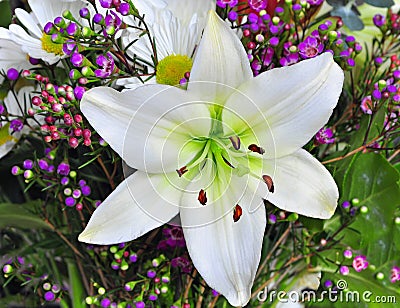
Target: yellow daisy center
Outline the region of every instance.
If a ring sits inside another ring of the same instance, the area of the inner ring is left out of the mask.
[[[48,35],[44,33],[41,39],[42,45],[42,49],[49,53],[53,53],[60,56],[64,55],[63,50],[62,51],[63,44],[61,43],[54,43],[51,39],[51,35]]]
[[[180,84],[180,80],[184,78],[185,73],[190,72],[193,63],[191,58],[185,55],[170,55],[159,61],[156,70],[156,79],[157,83],[175,86]]]

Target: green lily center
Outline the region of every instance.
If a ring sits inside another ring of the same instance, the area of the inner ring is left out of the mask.
[[[174,86],[179,85],[181,80],[185,77],[185,73],[190,72],[193,63],[192,59],[185,55],[169,55],[158,62],[156,70],[156,79],[157,83],[169,85]]]
[[[56,43],[52,41],[51,36],[44,33],[41,39],[42,47],[42,49],[46,51],[46,52],[53,53],[60,56],[64,55],[62,47],[63,47],[63,44],[61,43]]]

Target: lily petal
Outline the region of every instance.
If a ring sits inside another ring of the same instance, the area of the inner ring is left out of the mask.
[[[137,238],[151,230],[160,226],[166,223],[179,213],[179,208],[176,206],[181,194],[178,190],[171,189],[171,187],[163,175],[149,175],[143,172],[137,171],[118,186],[96,210],[89,221],[87,226],[83,232],[79,235],[79,241],[88,243],[105,245],[119,243],[129,241]]]
[[[337,102],[342,89],[344,75],[341,69],[334,61],[329,52],[315,58],[287,67],[274,69],[261,74],[241,86],[226,102],[225,106],[230,112],[223,113],[223,120],[226,124],[231,126],[235,134],[240,136],[243,145],[256,144],[264,148],[268,157],[282,157],[295,151],[308,142],[328,120]],[[238,120],[239,116],[243,120]]]
[[[334,213],[336,208],[339,195],[337,185],[328,170],[315,158],[305,150],[301,149],[290,155],[274,160],[264,160],[263,165],[263,173],[271,176],[274,183],[275,189],[273,193],[268,194],[266,199],[278,207],[284,210],[297,213],[305,216],[323,219],[329,219]]]
[[[81,110],[95,129],[126,162],[132,168],[152,173],[172,172],[182,167],[192,159],[202,148],[202,142],[192,141],[192,137],[207,136],[211,126],[211,121],[207,107],[189,95],[187,91],[164,85],[150,84],[120,93],[110,88],[104,87],[96,88],[85,93],[81,103]],[[186,147],[192,149],[187,151]]]
[[[226,179],[217,178],[206,190],[208,200],[206,205],[200,205],[196,194],[186,193],[182,196],[180,215],[187,247],[191,258],[196,268],[205,280],[207,284],[225,296],[232,306],[245,306],[250,299],[252,286],[260,259],[266,220],[264,207],[258,207],[255,211],[249,212],[250,204],[254,198],[253,194],[245,189],[247,177],[232,176],[229,182],[225,182]],[[241,207],[242,212],[238,219],[235,223],[233,215],[237,204]],[[195,182],[187,187],[188,191],[199,184]],[[208,179],[210,175],[204,176],[204,180]]]
[[[196,54],[191,72],[188,90],[203,93],[203,98],[213,102],[223,104],[233,90],[246,81],[252,78],[252,73],[248,59],[244,48],[241,42],[234,32],[214,11],[209,11],[208,18],[205,29]],[[200,82],[208,82],[204,87]],[[214,82],[213,87],[209,85]]]

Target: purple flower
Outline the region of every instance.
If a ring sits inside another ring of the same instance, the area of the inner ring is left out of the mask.
[[[374,105],[372,101],[371,96],[365,96],[362,101],[360,106],[362,111],[366,114],[372,114],[372,109],[374,106]]]
[[[359,272],[367,268],[369,263],[368,262],[366,258],[366,256],[361,255],[354,257],[352,265],[354,269],[358,272]]]
[[[101,66],[103,68],[101,69],[96,69],[95,72],[96,77],[102,78],[106,78],[110,76],[113,72],[115,67],[114,60],[111,54],[112,53],[107,53],[106,56],[102,55],[99,55],[96,60],[97,65]]]
[[[181,268],[182,272],[186,273],[190,273],[192,269],[192,264],[187,258],[183,257],[178,257],[171,260],[171,266],[173,267],[177,267]]]
[[[373,22],[375,26],[379,28],[386,24],[386,19],[383,15],[379,14],[377,14],[373,16]]]
[[[107,14],[105,18],[105,21],[106,29],[103,33],[106,37],[108,34],[108,28],[109,30],[112,26],[114,29],[114,33],[118,31],[119,30],[122,23],[121,19],[119,17],[115,12],[111,11],[111,14]]]
[[[335,139],[334,137],[333,139],[333,131],[329,128],[321,128],[317,133],[315,137],[317,143],[322,144],[329,144],[334,143]]]
[[[63,162],[59,164],[57,169],[57,173],[61,175],[66,176],[70,173],[70,168],[69,164]]]
[[[217,0],[217,6],[222,7],[220,8],[225,8],[227,5],[232,8],[233,7],[234,7],[238,4],[238,0]]]
[[[10,129],[14,132],[18,132],[22,130],[24,126],[23,122],[21,122],[23,121],[19,119],[15,119],[11,121],[10,125]]]
[[[395,281],[400,281],[400,267],[394,266],[391,270],[391,276],[390,281],[393,283],[397,282]]]
[[[299,60],[299,53],[297,52],[293,53],[292,53],[285,57],[282,57],[279,62],[283,66],[288,66],[297,63]]]
[[[267,0],[248,0],[248,5],[249,3],[250,8],[258,12],[262,10],[266,9],[267,5]]]
[[[300,55],[305,59],[312,58],[323,52],[324,46],[320,41],[319,38],[313,37],[315,36],[308,36],[305,40],[298,45]]]
[[[32,160],[28,159],[23,162],[23,167],[26,169],[32,169],[34,164]]]
[[[3,105],[0,104],[0,115],[4,113],[5,109]],[[0,125],[0,127],[1,127],[1,126]]]

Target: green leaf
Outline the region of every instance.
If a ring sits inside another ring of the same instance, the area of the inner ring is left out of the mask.
[[[388,8],[394,5],[395,4],[393,0],[365,0],[365,4],[366,3],[373,6],[378,7],[384,8]]]
[[[23,229],[39,229],[44,228],[49,229],[49,226],[39,217],[27,209],[33,208],[37,202],[29,202],[31,203],[20,204],[4,203],[0,204],[0,228],[13,227]]]
[[[342,193],[344,199],[351,200],[356,197],[360,201],[359,206],[367,206],[368,212],[364,214],[360,213],[351,227],[360,233],[360,239],[359,246],[363,253],[367,255],[369,260],[373,263],[379,266],[396,256],[400,253],[400,248],[392,239],[400,236],[394,222],[396,208],[400,205],[400,198],[399,173],[383,156],[373,153],[359,154],[346,173],[344,179]]]
[[[86,307],[85,298],[85,294],[83,286],[81,279],[81,276],[78,270],[77,266],[72,260],[68,260],[67,263],[68,272],[71,289],[71,295],[72,307],[75,308],[84,308]]]
[[[361,30],[365,27],[364,26],[363,22],[357,14],[351,7],[345,6],[341,6],[334,8],[331,13],[331,16],[339,16],[342,18],[343,22],[350,30],[355,31]]]

